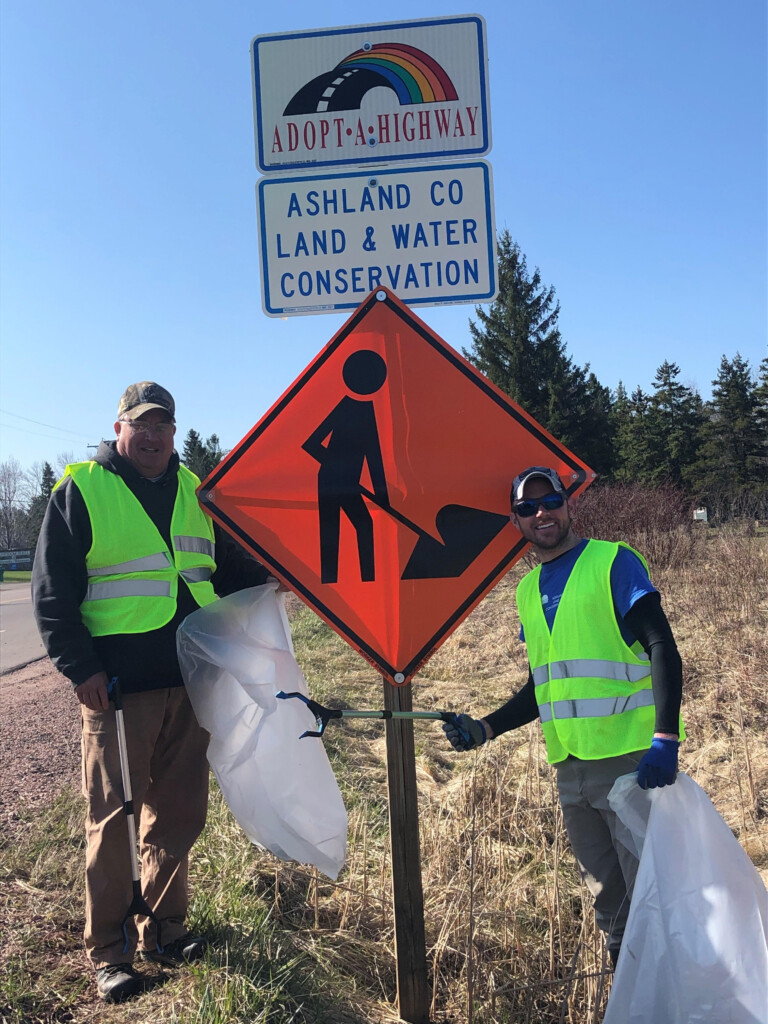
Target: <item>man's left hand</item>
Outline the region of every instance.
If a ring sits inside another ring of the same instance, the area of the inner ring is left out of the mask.
[[[638,777],[638,784],[643,790],[658,788],[675,783],[677,771],[679,740],[655,736],[649,749],[639,763],[637,771]]]

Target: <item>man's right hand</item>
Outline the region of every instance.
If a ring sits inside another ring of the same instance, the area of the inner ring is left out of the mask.
[[[102,671],[91,676],[84,682],[75,687],[75,693],[80,703],[91,710],[106,710],[109,704],[109,699],[107,690],[108,680],[106,672]]]
[[[480,720],[476,720],[464,714],[453,717],[452,721],[444,722],[442,727],[451,745],[458,751],[466,751],[471,750],[485,743],[488,737],[485,725]]]

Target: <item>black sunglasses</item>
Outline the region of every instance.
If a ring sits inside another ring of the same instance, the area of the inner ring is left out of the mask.
[[[537,512],[539,505],[549,512],[560,508],[565,504],[565,498],[562,494],[556,493],[552,493],[538,499],[523,500],[513,506],[513,512],[518,516],[522,518],[526,518],[534,516]]]

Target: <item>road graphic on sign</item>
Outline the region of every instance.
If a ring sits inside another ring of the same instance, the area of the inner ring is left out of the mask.
[[[401,43],[388,42],[372,44],[351,54],[330,71],[315,78],[300,89],[284,109],[285,116],[320,112],[359,109],[363,98],[369,90],[379,87],[392,89],[401,105],[441,102],[458,100],[457,92],[448,74],[433,57],[418,48]]]

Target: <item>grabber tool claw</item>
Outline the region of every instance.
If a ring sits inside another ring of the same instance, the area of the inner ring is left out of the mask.
[[[281,690],[275,695],[279,699],[297,698],[307,706],[314,716],[319,727],[319,731],[305,731],[300,738],[322,736],[328,723],[333,719],[376,719],[439,720],[452,723],[458,730],[464,739],[469,741],[469,736],[459,723],[458,717],[455,713],[444,711],[353,710],[349,709],[333,709],[324,706],[297,691],[287,693]]]

